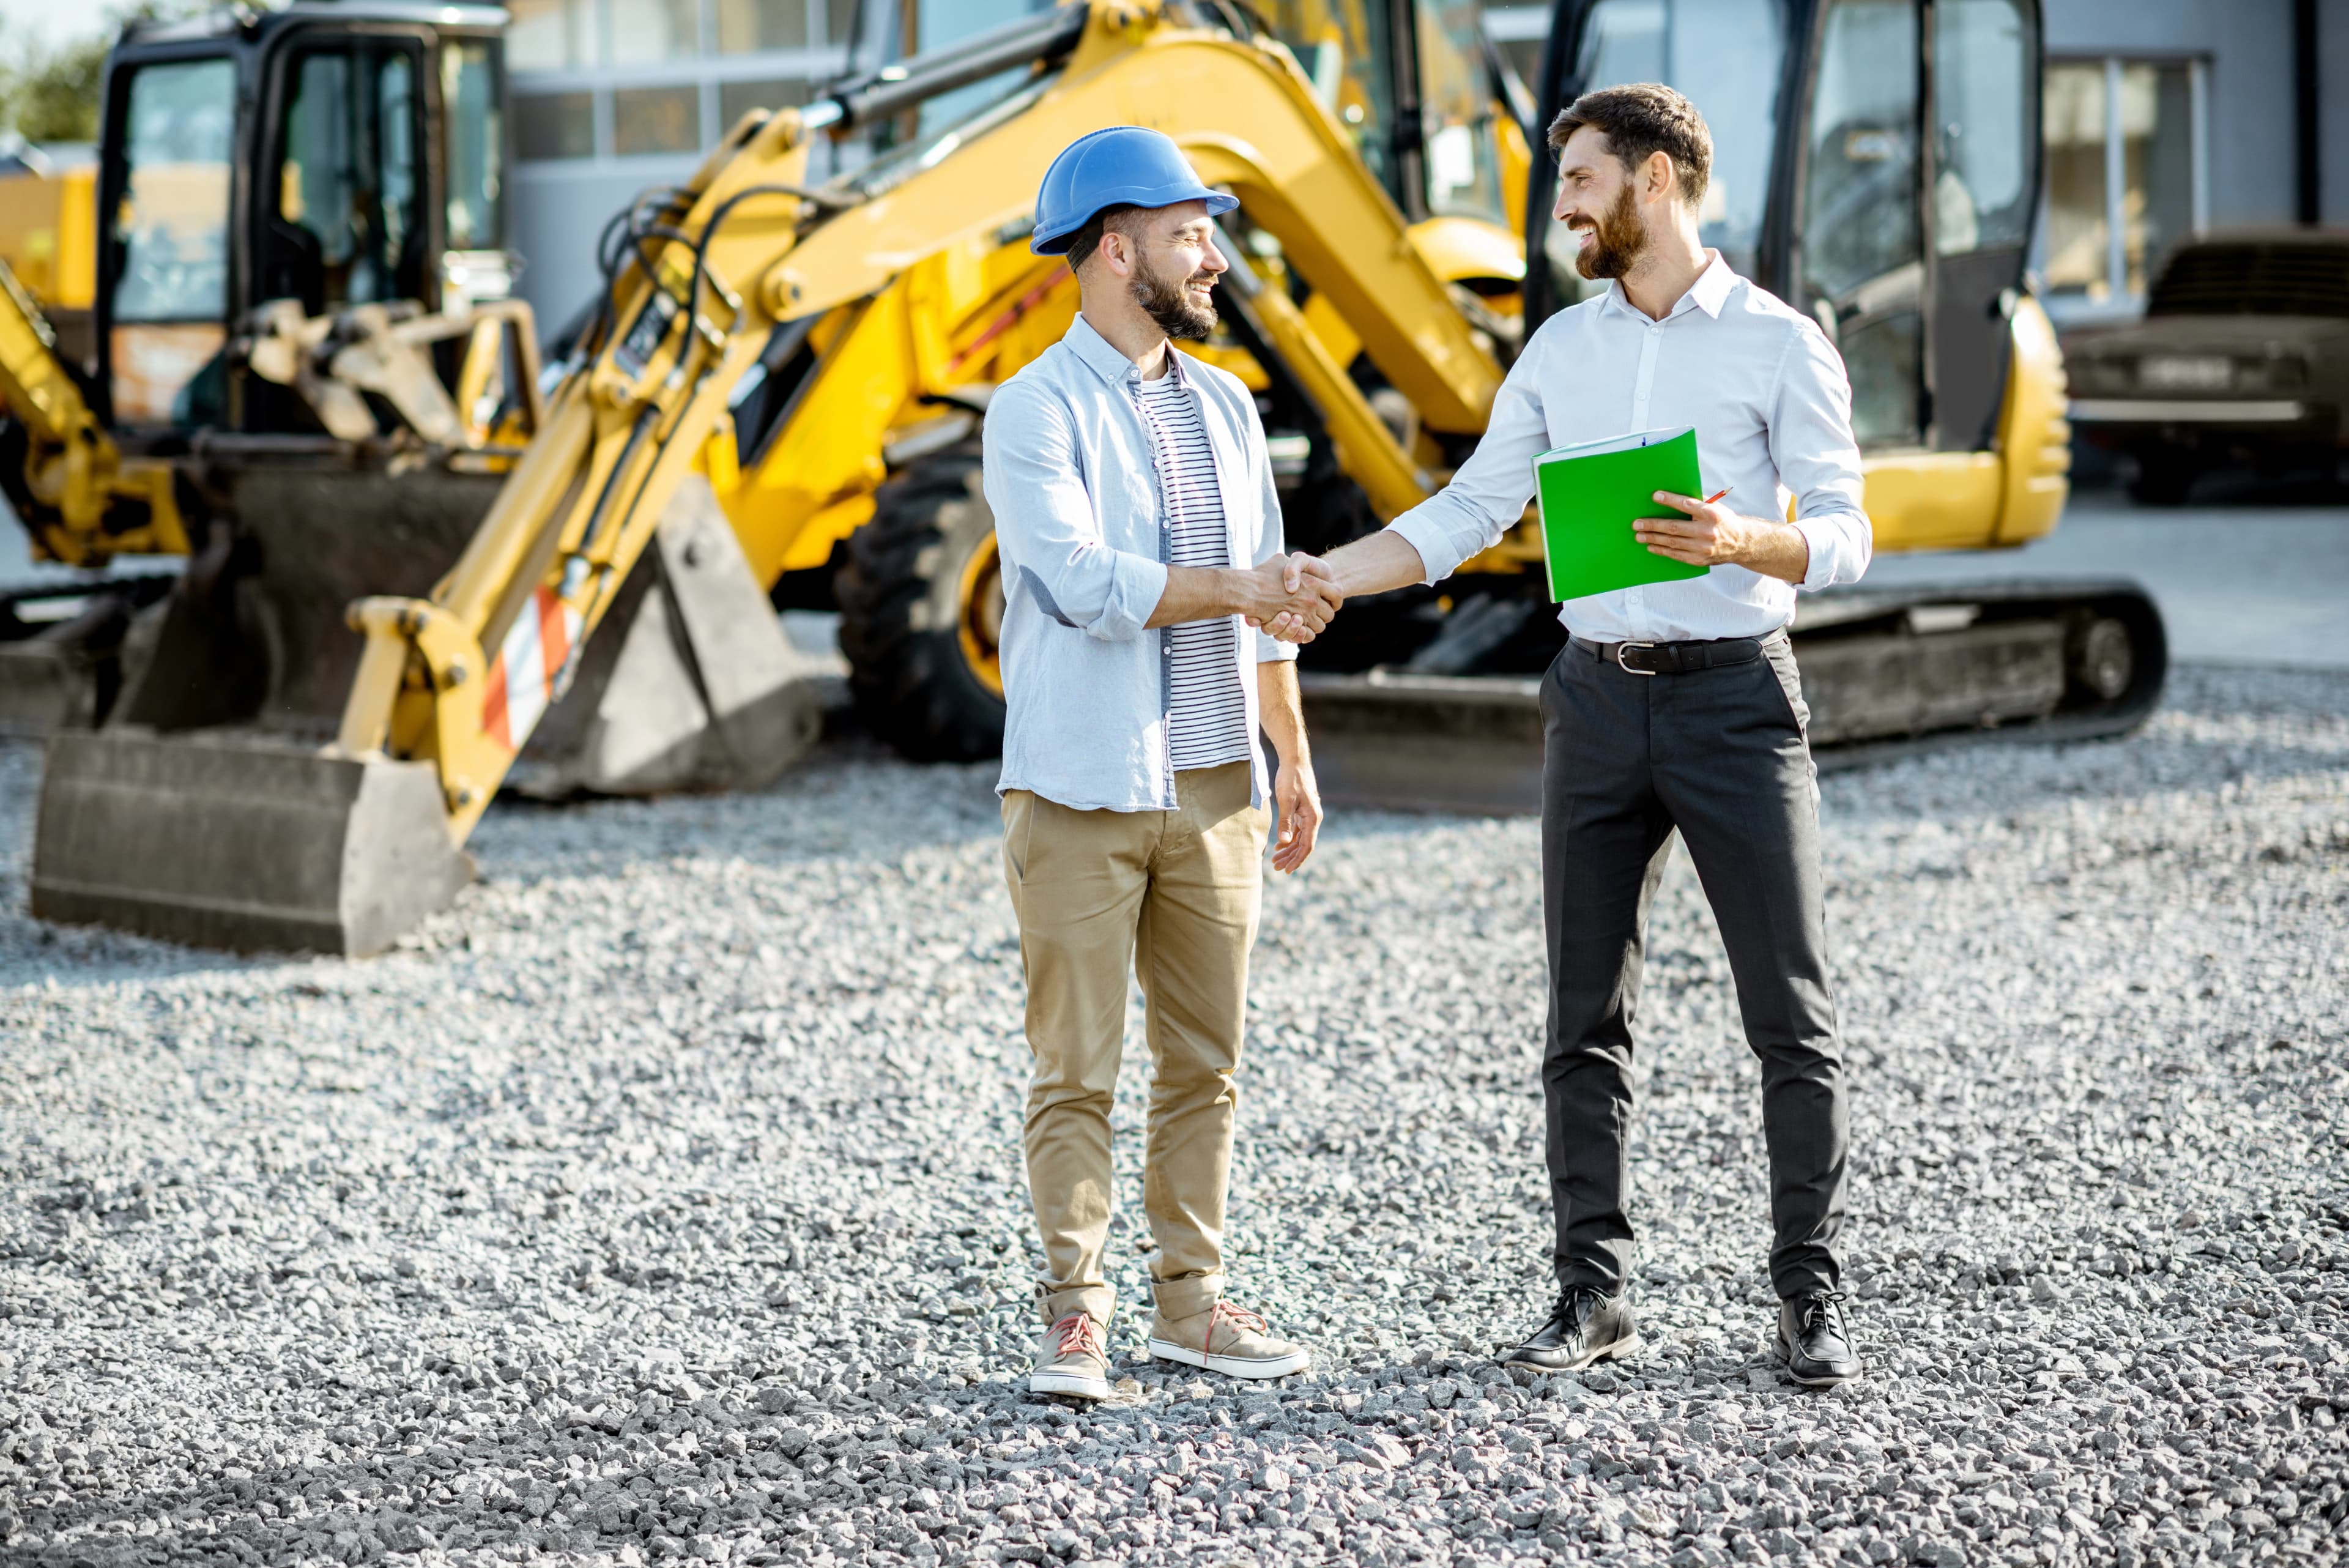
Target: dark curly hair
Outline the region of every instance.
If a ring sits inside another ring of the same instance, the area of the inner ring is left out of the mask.
[[[1697,209],[1709,184],[1713,141],[1702,116],[1684,95],[1661,83],[1638,83],[1586,91],[1560,111],[1549,128],[1546,140],[1554,153],[1562,152],[1568,139],[1586,125],[1601,130],[1611,151],[1628,170],[1635,171],[1657,151],[1671,158],[1677,173],[1682,199],[1690,209]]]

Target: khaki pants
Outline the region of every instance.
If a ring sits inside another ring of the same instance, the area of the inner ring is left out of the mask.
[[[1040,1303],[1046,1323],[1081,1307],[1106,1324],[1114,1303],[1102,1266],[1112,1191],[1111,1110],[1121,1062],[1130,965],[1143,987],[1154,1072],[1145,1146],[1144,1207],[1157,1246],[1151,1271],[1161,1312],[1185,1317],[1210,1307],[1223,1292],[1221,1244],[1232,1146],[1248,956],[1257,922],[1268,809],[1250,805],[1250,766],[1243,763],[1179,773],[1174,811],[1074,810],[1019,790],[1002,798],[1007,877],[1019,927],[1028,994],[1025,1026],[1034,1062],[1023,1130],[1029,1183],[1046,1260]]]

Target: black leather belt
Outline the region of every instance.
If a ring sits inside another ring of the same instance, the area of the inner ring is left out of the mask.
[[[1684,673],[1744,663],[1758,658],[1766,643],[1784,639],[1784,632],[1774,632],[1767,637],[1670,642],[1630,641],[1603,644],[1577,636],[1570,639],[1571,647],[1578,652],[1614,665],[1628,673],[1645,676]]]

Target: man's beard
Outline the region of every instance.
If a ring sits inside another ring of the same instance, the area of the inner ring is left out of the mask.
[[[1639,262],[1648,246],[1648,237],[1637,215],[1631,191],[1628,184],[1620,190],[1613,206],[1594,220],[1594,237],[1589,246],[1578,254],[1577,269],[1584,278],[1593,280],[1621,278]]]
[[[1209,279],[1213,275],[1203,271],[1174,286],[1163,282],[1146,267],[1137,268],[1129,286],[1133,299],[1171,339],[1198,341],[1206,338],[1218,319],[1212,303],[1195,300],[1190,292],[1190,284]]]

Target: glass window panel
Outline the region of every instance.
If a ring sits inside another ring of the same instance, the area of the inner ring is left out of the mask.
[[[802,79],[781,78],[723,82],[719,85],[721,129],[730,129],[751,109],[771,109],[781,107],[805,105],[808,96],[808,84]]]
[[[1943,0],[1936,6],[1935,84],[1937,114],[1936,248],[1942,255],[2023,244],[2029,236],[2031,159],[2035,134],[2030,36],[2015,0]]]
[[[1326,0],[1272,0],[1259,8],[1278,38],[1288,46],[1315,86],[1317,95],[1347,127],[1365,164],[1392,193],[1396,182],[1391,155],[1394,115],[1389,7],[1392,0],[1374,0],[1360,5],[1329,5]]]
[[[1474,0],[1422,0],[1416,10],[1428,207],[1433,213],[1480,219],[1506,227],[1507,217],[1501,195],[1495,99],[1485,59],[1479,5]]]
[[[127,322],[219,320],[226,307],[227,225],[235,79],[231,62],[215,59],[154,65],[140,69],[131,80],[126,125],[127,190],[114,226],[122,255],[113,304],[115,319]]]
[[[687,85],[619,89],[613,93],[613,151],[618,156],[692,151],[701,147],[698,88]]]
[[[808,10],[805,0],[716,0],[717,49],[722,54],[739,54],[783,49],[800,49],[808,46]]]
[[[1912,444],[1919,437],[1920,315],[1913,310],[1902,310],[1882,317],[1853,322],[1841,330],[1838,346],[1851,384],[1853,429],[1856,441],[1864,449]]]
[[[441,94],[449,180],[446,217],[447,247],[453,250],[492,249],[502,245],[502,119],[499,104],[495,45],[485,41],[451,41],[444,45],[441,58]]]
[[[404,51],[378,58],[374,74],[378,141],[378,200],[382,225],[381,258],[388,274],[379,286],[382,298],[402,297],[418,292],[404,286],[411,248],[420,256],[423,234],[418,205],[419,186],[415,119],[419,104],[415,61]]]
[[[589,91],[522,95],[512,99],[518,157],[525,161],[593,157],[595,151],[594,99]]]
[[[826,6],[826,26],[825,42],[837,46],[845,46],[854,42],[853,36],[857,0],[828,0]]]
[[[2120,209],[2127,291],[2134,296],[2145,295],[2149,270],[2167,248],[2189,233],[2192,214],[2191,76],[2189,65],[2176,64],[2127,64],[2121,70],[2119,108],[2125,177]]]
[[[505,36],[508,57],[516,71],[579,69],[594,62],[594,0],[508,0],[509,21]]]
[[[700,52],[698,0],[608,0],[611,57],[617,65],[696,57]]]
[[[274,294],[299,298],[313,311],[413,296],[419,290],[422,240],[415,118],[419,99],[414,62],[406,48],[378,49],[363,47],[306,52],[298,57],[284,127],[283,157],[276,181],[271,257],[263,286]]]
[[[2052,291],[2074,293],[2099,302],[2109,296],[2106,144],[2106,70],[2102,61],[2052,64],[2046,70],[2044,99],[2047,182],[2046,278]]]
[[[1704,117],[1713,141],[1713,164],[1700,215],[1702,238],[1744,275],[1754,273],[1775,137],[1783,41],[1780,6],[1770,0],[1600,0],[1587,22],[1575,73],[1584,90],[1640,81],[1661,81],[1686,94]],[[1561,278],[1574,278],[1572,235],[1561,225],[1551,225],[1545,241]]]
[[[1863,448],[1909,445],[1919,439],[1922,265],[1917,201],[1918,58],[1917,10],[1911,0],[1837,0],[1825,20],[1811,110],[1800,234],[1803,300],[1824,323],[1830,323],[1852,384],[1854,431]]]
[[[1811,122],[1802,228],[1804,279],[1815,294],[1839,300],[1859,286],[1920,259],[1916,210],[1917,47],[1916,11],[1909,0],[1839,0],[1826,18]]]

